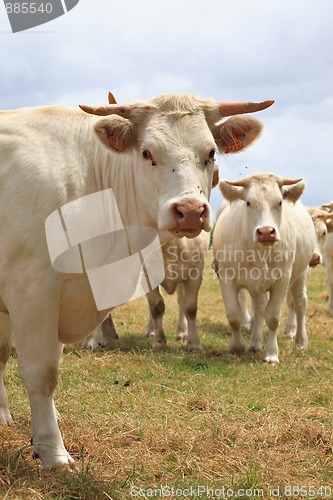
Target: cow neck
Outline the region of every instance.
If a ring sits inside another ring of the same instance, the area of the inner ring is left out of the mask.
[[[138,181],[138,176],[135,153],[123,153],[119,154],[106,151],[96,170],[96,183],[98,191],[105,189],[112,188],[122,220],[124,225],[138,225],[151,226],[152,224],[146,208],[148,202],[140,197],[141,192]]]

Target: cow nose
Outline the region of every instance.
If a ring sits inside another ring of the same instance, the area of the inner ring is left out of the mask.
[[[185,229],[194,230],[201,229],[204,222],[208,216],[208,208],[207,204],[203,204],[195,200],[187,200],[182,202],[176,203],[171,208],[174,219],[179,229]]]
[[[276,229],[270,226],[262,226],[256,229],[256,238],[258,242],[265,244],[273,244],[277,239]]]
[[[321,259],[320,255],[315,252],[314,252],[311,258],[309,265],[311,267],[316,267],[319,263],[320,265]]]

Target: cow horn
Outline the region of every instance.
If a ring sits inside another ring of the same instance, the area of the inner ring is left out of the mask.
[[[239,179],[241,180],[229,181],[224,181],[228,184],[234,186],[241,187],[245,187],[246,183],[247,185],[246,179]]]
[[[238,102],[222,103],[224,102],[218,104],[218,109],[221,116],[222,117],[237,115],[242,114],[255,112],[263,110],[271,106],[274,102],[274,100],[269,100],[258,103],[248,102]]]
[[[113,114],[117,114],[125,118],[129,118],[130,115],[134,107],[127,105],[123,106],[116,104],[110,104],[107,106],[94,106],[78,105],[82,110],[87,113],[101,116],[105,116]]]
[[[112,92],[109,92],[108,95],[108,100],[109,104],[117,104],[117,102]]]
[[[293,179],[281,178],[279,181],[279,185],[282,186],[289,185],[293,185],[301,181],[303,179]]]

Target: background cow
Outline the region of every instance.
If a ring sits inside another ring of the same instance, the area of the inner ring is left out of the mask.
[[[253,118],[238,116],[219,124],[221,117],[257,111],[271,105],[272,101],[259,104],[243,103],[222,104],[209,99],[199,99],[192,96],[167,94],[148,100],[122,106],[116,104],[98,107],[81,106],[84,112],[63,107],[28,108],[0,113],[0,144],[1,150],[0,183],[2,187],[0,267],[0,419],[7,424],[12,421],[3,381],[3,371],[10,352],[12,326],[14,334],[20,374],[27,389],[31,406],[34,455],[41,457],[44,468],[57,468],[74,462],[65,448],[58,426],[53,396],[58,380],[59,362],[64,343],[78,342],[94,330],[105,318],[108,311],[97,311],[87,274],[62,274],[52,268],[45,236],[45,222],[49,215],[74,200],[112,187],[123,224],[156,228],[162,242],[183,236],[196,237],[202,230],[210,231],[213,224],[208,202],[212,183],[215,151],[236,152],[249,145],[260,134],[261,124]]]
[[[238,297],[239,289],[244,288],[249,291],[253,302],[254,316],[250,345],[250,350],[257,351],[262,350],[263,344],[262,331],[265,318],[268,326],[268,336],[263,359],[268,362],[278,362],[277,332],[282,302],[289,285],[290,303],[295,309],[297,321],[296,343],[301,347],[307,347],[307,337],[305,327],[305,317],[307,301],[305,284],[307,267],[315,246],[315,234],[313,224],[309,215],[305,208],[298,200],[304,189],[305,184],[300,180],[284,179],[273,174],[255,174],[238,181],[221,181],[220,186],[223,196],[231,203],[220,215],[215,228],[213,240],[214,264],[219,276],[221,291],[224,299],[228,321],[232,330],[231,352],[238,353],[245,351],[245,345],[241,330],[242,312]],[[266,292],[270,293],[267,301]]]

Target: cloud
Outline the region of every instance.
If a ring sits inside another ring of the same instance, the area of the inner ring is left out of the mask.
[[[221,169],[233,178],[255,171],[275,171],[284,175],[308,178],[308,185],[304,198],[315,205],[332,198],[331,157],[330,145],[332,134],[333,71],[332,56],[333,34],[331,26],[333,7],[331,0],[269,0],[234,0],[230,2],[219,0],[172,0],[158,3],[154,0],[114,2],[100,0],[94,3],[82,1],[69,13],[34,31],[15,34],[0,33],[0,109],[46,104],[65,104],[76,107],[80,102],[93,103],[105,101],[108,90],[113,91],[119,101],[128,102],[166,92],[188,92],[221,100],[256,100],[275,99],[276,103],[272,108],[257,115],[265,124],[264,133],[255,145],[242,154],[220,159]],[[0,30],[8,32],[8,20],[0,8]]]

